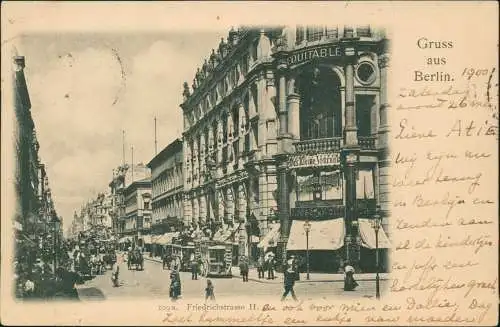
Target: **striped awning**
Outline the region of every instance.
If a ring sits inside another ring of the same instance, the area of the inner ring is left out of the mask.
[[[336,250],[344,246],[345,228],[344,218],[337,218],[333,219],[318,221],[309,221],[310,225],[310,229],[307,241],[306,237],[306,233],[304,229],[304,220],[293,220],[287,246],[287,250],[306,250],[308,245],[309,250]]]
[[[124,243],[128,241],[132,242],[133,238],[130,236],[125,236],[121,238],[120,237],[119,243]]]
[[[361,245],[369,249],[376,249],[377,245],[376,242],[376,238],[375,231],[371,223],[371,219],[363,219],[359,218],[358,220],[360,236],[362,241]],[[390,242],[385,232],[381,226],[378,232],[378,248],[390,248],[391,246]]]
[[[169,232],[164,234],[159,237],[155,238],[152,240],[153,244],[165,245],[173,243],[172,242],[173,238],[177,237],[179,236],[179,232]]]
[[[273,247],[277,245],[277,242],[280,236],[280,223],[276,223],[272,225],[271,226],[269,231],[260,241],[257,246],[258,248],[262,248],[265,252],[266,251],[268,247]]]
[[[144,244],[152,244],[152,236],[150,235],[144,235],[141,237],[143,240]]]

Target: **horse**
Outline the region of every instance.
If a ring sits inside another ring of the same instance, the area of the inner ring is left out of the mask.
[[[131,268],[133,264],[134,266],[137,271],[139,266],[141,271],[142,270],[144,269],[144,259],[142,253],[139,251],[131,251],[133,252],[129,252],[128,257],[127,263],[129,271]]]

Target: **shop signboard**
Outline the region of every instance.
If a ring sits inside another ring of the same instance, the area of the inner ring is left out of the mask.
[[[317,154],[299,154],[292,156],[289,160],[289,167],[294,169],[299,168],[317,167],[332,166],[336,166],[340,165],[340,153],[319,153]]]

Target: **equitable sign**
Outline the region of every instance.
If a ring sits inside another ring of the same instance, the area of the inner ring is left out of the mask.
[[[340,47],[335,46],[322,46],[324,47],[308,48],[310,49],[300,50],[291,54],[288,58],[288,64],[291,65],[296,64],[316,58],[337,57],[342,55]]]

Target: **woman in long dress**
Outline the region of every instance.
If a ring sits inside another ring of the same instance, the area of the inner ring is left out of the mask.
[[[345,267],[344,270],[344,290],[347,291],[354,291],[354,290],[358,285],[358,284],[354,278],[354,275],[355,271],[353,266],[348,262],[347,262]]]

